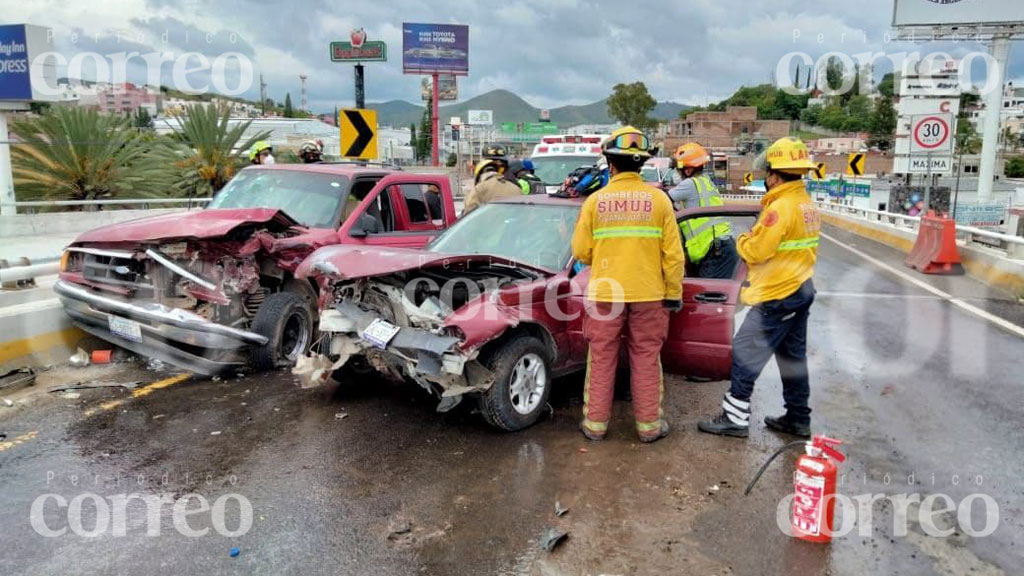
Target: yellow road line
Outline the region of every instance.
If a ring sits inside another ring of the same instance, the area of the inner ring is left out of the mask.
[[[32,431],[16,437],[10,441],[0,442],[0,453],[8,449],[16,446],[28,441],[35,439],[38,435],[38,431]]]
[[[190,379],[193,374],[185,373],[173,377],[158,381],[136,389],[132,391],[131,398],[137,398],[148,395],[154,391],[172,386]],[[120,406],[128,399],[117,399],[100,404],[97,408],[86,410],[85,415],[89,416],[99,411],[106,411]]]

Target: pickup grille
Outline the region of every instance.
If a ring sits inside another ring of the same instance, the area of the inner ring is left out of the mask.
[[[94,283],[112,285],[130,289],[153,289],[153,285],[145,283],[143,263],[132,259],[104,255],[90,254],[85,254],[83,265],[83,274],[85,279]]]

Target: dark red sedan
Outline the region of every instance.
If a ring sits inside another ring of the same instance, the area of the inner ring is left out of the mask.
[[[338,245],[318,249],[297,269],[297,277],[317,277],[322,289],[320,329],[330,342],[325,347],[341,380],[346,372],[377,371],[414,382],[438,396],[440,412],[452,408],[467,396],[477,399],[485,419],[498,429],[515,430],[529,426],[540,417],[550,392],[553,378],[586,368],[587,346],[583,333],[584,298],[590,270],[572,261],[570,242],[581,204],[579,200],[526,196],[485,205],[454,225],[421,250]],[[717,379],[729,377],[734,319],[746,267],[740,262],[731,279],[700,279],[688,265],[684,286],[684,310],[673,315],[662,359],[666,373]],[[678,220],[715,215],[729,218],[735,234],[751,227],[761,208],[754,204],[685,210],[677,214]]]

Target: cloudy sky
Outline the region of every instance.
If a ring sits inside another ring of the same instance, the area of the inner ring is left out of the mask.
[[[721,100],[740,86],[770,81],[780,57],[790,52],[804,52],[815,58],[834,50],[845,54],[946,50],[956,56],[982,47],[972,43],[915,45],[887,41],[893,0],[860,0],[856,3],[785,0],[702,0],[641,2],[566,0],[507,0],[496,2],[458,0],[302,1],[298,2],[223,0],[4,0],[3,21],[48,26],[54,31],[54,49],[69,58],[78,53],[171,52],[176,56],[193,51],[212,57],[234,51],[252,60],[256,73],[265,75],[269,96],[280,101],[288,91],[298,105],[301,73],[307,73],[310,107],[320,112],[353,102],[352,66],[330,62],[327,48],[331,40],[346,40],[353,27],[364,27],[370,37],[388,43],[390,62],[366,64],[367,102],[401,99],[418,102],[420,78],[401,74],[401,22],[466,23],[470,28],[470,76],[460,79],[460,100],[500,87],[515,91],[535,105],[545,107],[592,102],[607,96],[615,83],[642,80],[657,99],[693,104]],[[1024,49],[1018,41],[1011,55],[1010,78],[1024,78]],[[128,65],[129,80],[145,82],[145,62],[135,57]],[[172,64],[165,64],[160,73],[165,84],[173,80]],[[238,78],[236,69],[228,67],[228,85]],[[259,98],[256,81],[245,96]]]

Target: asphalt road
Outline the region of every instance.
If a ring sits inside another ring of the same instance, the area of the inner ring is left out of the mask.
[[[15,408],[0,407],[1,574],[781,574],[1016,574],[1024,563],[1022,545],[1024,380],[1020,371],[1024,339],[872,263],[840,243],[901,269],[895,252],[830,228],[821,249],[810,335],[814,428],[846,442],[840,493],[847,495],[947,495],[954,506],[969,503],[971,512],[941,514],[937,525],[955,530],[946,538],[927,536],[917,506],[909,506],[904,520],[889,500],[839,515],[853,530],[827,546],[794,541],[776,526],[776,508],[790,491],[794,454],[777,459],[748,498],[742,488],[769,454],[790,440],[763,430],[761,417],[781,411],[780,381],[772,364],[755,392],[752,437],[747,441],[699,435],[696,420],[715,413],[726,384],[668,380],[666,414],[674,426],[672,436],[651,446],[635,442],[625,397],[618,404],[608,441],[586,442],[576,430],[580,410],[581,378],[558,380],[551,417],[520,434],[493,433],[467,406],[439,416],[431,399],[413,387],[372,380],[301,390],[288,373],[203,380],[131,365],[45,373],[36,389],[91,379],[145,383],[137,389],[105,388],[76,391],[77,399],[37,390],[18,396]],[[1020,303],[965,278],[927,278],[946,294],[1019,325],[1024,317]],[[538,545],[550,527],[567,531],[570,537],[551,554]],[[994,531],[984,537],[986,502],[982,494],[998,506]],[[235,536],[243,519],[241,500],[251,508],[251,528]],[[126,495],[168,496],[165,503],[132,499],[119,506]],[[175,525],[175,501],[188,515],[182,531]],[[190,492],[204,496],[210,509],[180,498]],[[555,502],[570,511],[556,518]]]

